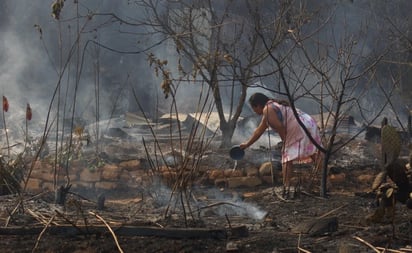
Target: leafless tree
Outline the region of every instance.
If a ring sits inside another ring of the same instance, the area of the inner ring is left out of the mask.
[[[375,120],[383,109],[390,101],[395,85],[399,80],[396,74],[383,82],[378,78],[379,68],[386,68],[380,63],[389,50],[380,47],[380,52],[373,54],[366,54],[366,42],[361,38],[368,32],[368,28],[359,29],[359,33],[334,30],[332,24],[337,21],[335,9],[329,9],[330,15],[318,16],[321,8],[316,9],[316,5],[306,5],[309,1],[281,0],[277,1],[251,0],[234,1],[192,0],[139,0],[134,2],[147,15],[139,17],[139,22],[131,22],[109,13],[93,13],[90,17],[107,17],[110,21],[133,26],[146,27],[152,37],[159,36],[159,43],[167,41],[166,56],[171,72],[162,81],[162,88],[166,96],[170,93],[168,82],[196,84],[206,83],[214,99],[215,108],[218,112],[222,134],[222,146],[229,146],[237,123],[245,103],[247,89],[257,81],[271,82],[270,86],[266,85],[272,92],[286,95],[293,104],[304,98],[315,103],[325,118],[320,121],[324,129],[326,124],[332,126],[323,146],[318,148],[325,153],[322,186],[322,196],[326,193],[326,170],[329,156],[341,147],[335,147],[334,142],[336,131],[347,113],[355,113],[369,124]],[[380,93],[381,101],[372,113],[366,106],[363,98],[372,92]],[[118,53],[134,53],[114,50],[94,40],[89,40],[95,44]],[[325,30],[331,33],[324,37]]]
[[[231,143],[232,137],[245,102],[247,89],[259,78],[259,70],[268,57],[267,50],[259,39],[259,31],[255,30],[257,22],[265,22],[270,17],[273,30],[265,30],[266,43],[270,51],[276,48],[284,39],[287,34],[287,23],[291,17],[287,16],[290,5],[289,1],[256,1],[243,0],[239,1],[215,1],[209,0],[173,1],[143,0],[139,2],[147,11],[147,17],[146,24],[152,28],[155,32],[171,40],[175,49],[176,63],[180,79],[191,83],[204,82],[210,87],[220,122],[220,129],[222,133],[222,147],[228,147]],[[174,54],[170,54],[171,59]]]
[[[317,106],[321,116],[320,124],[323,131],[324,142],[322,146],[317,146],[324,155],[321,185],[321,196],[326,196],[326,184],[328,164],[331,156],[349,142],[341,143],[335,146],[335,140],[339,127],[348,115],[356,115],[361,118],[366,126],[372,124],[381,114],[389,103],[399,79],[395,76],[387,80],[378,79],[377,71],[382,65],[382,59],[389,50],[383,50],[375,54],[367,52],[367,43],[362,38],[368,31],[366,26],[361,28],[356,32],[350,32],[347,28],[340,31],[334,31],[332,26],[328,24],[337,19],[333,10],[322,20],[318,20],[318,26],[308,25],[305,30],[293,28],[289,30],[290,45],[284,44],[287,54],[277,51],[270,51],[270,55],[278,71],[273,77],[282,84],[282,89],[292,105],[297,116],[295,105],[299,100],[305,98]],[[379,103],[374,108],[367,104],[365,98],[379,95]],[[356,132],[348,132],[350,142],[364,130],[363,128]],[[329,36],[324,36],[323,31],[330,32]],[[261,38],[265,40],[263,34]],[[310,135],[306,129],[306,133]]]

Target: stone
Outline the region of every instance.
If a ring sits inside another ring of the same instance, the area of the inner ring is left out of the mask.
[[[57,178],[58,183],[59,182],[63,182],[67,181],[67,177],[65,173],[61,172],[60,172]],[[45,175],[42,179],[46,182],[54,182],[54,174],[52,173],[53,174]],[[79,177],[75,174],[69,174],[69,175],[70,180],[77,180],[78,178]]]
[[[126,170],[122,170],[121,174],[120,172],[119,180],[120,182],[124,182],[126,183],[134,181],[134,177],[135,178],[138,176],[132,177],[130,172]]]
[[[230,178],[227,178],[227,186],[228,188],[247,187],[255,187],[262,184],[262,180],[260,178],[256,177],[234,177]]]
[[[213,169],[215,170],[211,170],[209,173],[209,179],[211,180],[215,180],[220,178],[224,178],[224,173],[223,171],[218,169]]]
[[[346,178],[346,174],[344,173],[340,173],[336,174],[331,174],[329,177],[329,182],[333,184],[341,183],[345,182]]]
[[[120,167],[127,170],[137,170],[141,169],[140,167],[141,163],[140,160],[136,159],[131,160],[125,161],[124,161],[119,164],[119,168]]]
[[[73,168],[82,168],[87,167],[87,162],[84,160],[76,159],[78,160],[74,160],[70,162],[70,167]]]
[[[136,178],[146,175],[148,175],[148,173],[144,171],[140,170],[134,170],[130,171],[126,170],[123,170],[121,174],[121,178],[125,177]]]
[[[253,176],[258,176],[259,174],[259,170],[257,168],[253,167],[248,167],[245,172],[246,174],[246,176],[255,177]]]
[[[101,174],[99,169],[98,169],[94,171],[89,170],[91,169],[86,168],[81,171],[79,180],[81,181],[88,182],[99,182],[101,179]]]
[[[94,184],[92,182],[76,181],[72,181],[71,184],[72,184],[72,188],[83,188],[92,189],[94,188]]]
[[[118,187],[118,183],[112,182],[96,182],[95,184],[95,188],[98,189],[109,190],[113,190],[117,188]]]
[[[225,170],[224,171],[224,176],[227,177],[241,177],[243,176],[243,172],[239,170],[227,169]]]
[[[32,191],[37,192],[41,190],[42,180],[31,178],[30,177],[27,183],[26,189]],[[24,187],[24,185],[21,186]]]
[[[357,180],[361,183],[365,184],[369,184],[374,181],[375,175],[367,174],[362,174],[364,175],[359,175],[357,178]]]
[[[33,169],[30,176],[33,178],[35,178],[45,180],[49,180],[53,178],[54,171],[51,165],[44,162],[36,161],[34,165]]]
[[[112,164],[105,164],[101,169],[101,179],[103,180],[114,181],[118,181],[119,178],[121,173],[122,169],[116,165]]]
[[[272,173],[272,167],[273,167],[271,162],[266,162],[262,164],[261,165],[259,169],[259,175],[262,176],[270,176]]]

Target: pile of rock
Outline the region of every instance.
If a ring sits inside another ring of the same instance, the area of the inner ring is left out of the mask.
[[[142,168],[140,160],[134,159],[135,160],[123,161],[117,164],[103,164],[99,167],[92,166],[86,162],[80,160],[73,162],[66,172],[63,168],[57,168],[57,173],[55,173],[55,169],[48,161],[36,161],[27,184],[27,190],[36,193],[47,190],[54,190],[54,185],[56,181],[58,185],[65,184],[65,183],[69,177],[72,190],[73,189],[80,188],[85,188],[94,191],[123,190],[132,189],[139,185],[139,182],[145,180],[148,176]],[[58,176],[55,181],[55,175]]]

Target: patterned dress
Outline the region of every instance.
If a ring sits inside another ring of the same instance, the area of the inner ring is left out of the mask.
[[[282,159],[282,163],[290,161],[301,163],[312,162],[311,156],[317,152],[317,148],[311,141],[297,120],[291,107],[282,105],[274,101],[271,101],[267,104],[272,107],[277,113],[279,119],[283,124],[286,129],[286,136],[284,141],[283,139]],[[309,115],[301,110],[297,109],[298,114],[300,119],[307,129],[315,141],[319,144],[321,144],[321,140],[318,127],[315,120]]]

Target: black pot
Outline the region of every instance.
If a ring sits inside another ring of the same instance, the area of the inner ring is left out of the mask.
[[[239,160],[243,159],[245,153],[243,149],[241,149],[239,145],[236,145],[231,148],[229,153],[231,158],[234,160]]]

